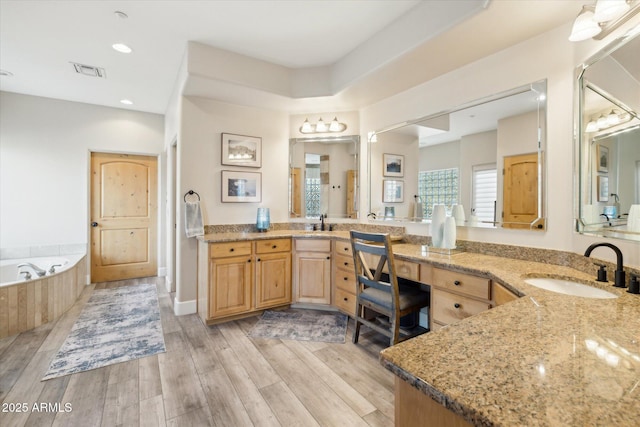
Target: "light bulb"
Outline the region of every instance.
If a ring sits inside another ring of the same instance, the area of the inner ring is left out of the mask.
[[[320,118],[316,125],[316,132],[325,132],[327,131],[327,127],[324,121]]]

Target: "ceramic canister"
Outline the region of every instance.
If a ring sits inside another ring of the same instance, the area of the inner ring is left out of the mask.
[[[443,242],[442,247],[448,249],[454,249],[456,246],[456,219],[453,217],[447,217],[444,224],[443,231]]]

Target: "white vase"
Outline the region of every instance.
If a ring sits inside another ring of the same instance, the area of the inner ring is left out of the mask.
[[[455,219],[456,225],[460,226],[464,226],[465,222],[465,216],[464,209],[463,205],[459,204],[455,205],[453,205],[452,210],[452,215]]]
[[[443,242],[442,247],[448,249],[454,249],[456,246],[456,219],[453,217],[447,217],[444,224],[443,231]]]
[[[443,239],[443,231],[444,223],[446,219],[446,213],[445,206],[440,204],[441,205],[434,205],[433,208],[431,222],[431,229],[432,247],[442,247]]]

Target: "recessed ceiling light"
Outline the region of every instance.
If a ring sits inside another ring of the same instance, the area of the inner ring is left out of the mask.
[[[132,51],[132,49],[128,46],[125,44],[121,43],[117,43],[112,45],[112,48],[117,51],[123,53],[131,53]]]
[[[13,76],[13,73],[10,72],[6,70],[0,70],[0,76],[5,76],[9,77]]]
[[[124,104],[125,105],[133,105],[133,102],[131,100],[127,99],[123,99],[119,101],[121,102],[120,103]]]

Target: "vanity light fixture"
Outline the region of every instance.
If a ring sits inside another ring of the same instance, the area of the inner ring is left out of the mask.
[[[593,38],[597,40],[601,40],[640,11],[640,0],[597,0],[595,5],[583,5],[581,11],[575,19],[569,39],[571,41],[581,41]]]
[[[596,120],[592,118],[587,124],[585,128],[585,132],[590,133],[596,132],[610,128],[630,121],[632,117],[628,112],[620,112],[614,109],[610,113],[606,114],[600,114],[599,118]]]
[[[306,118],[305,120],[300,128],[300,132],[304,134],[325,133],[334,133],[346,131],[347,127],[346,123],[339,122],[336,115],[329,125],[320,118],[316,124],[311,124]]]

